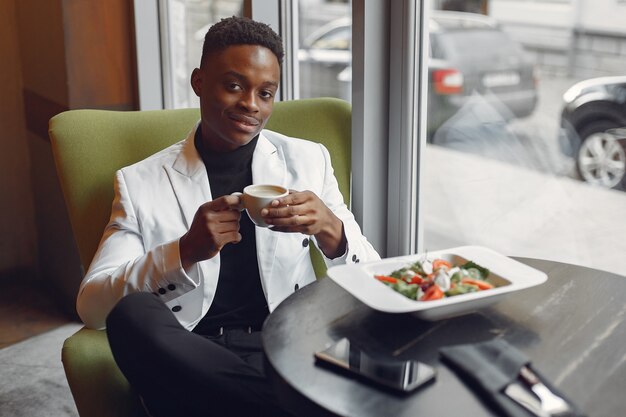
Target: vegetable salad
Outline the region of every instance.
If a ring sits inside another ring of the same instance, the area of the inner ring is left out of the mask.
[[[417,262],[395,271],[388,275],[375,275],[376,279],[409,298],[418,301],[426,301],[495,288],[492,284],[487,281],[489,270],[471,261],[466,262],[462,265],[454,265],[443,259],[436,259],[432,261],[426,260]]]

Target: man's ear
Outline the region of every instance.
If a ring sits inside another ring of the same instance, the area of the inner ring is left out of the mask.
[[[199,68],[195,68],[192,72],[190,81],[192,89],[197,96],[200,97],[201,93],[202,77],[201,72]]]

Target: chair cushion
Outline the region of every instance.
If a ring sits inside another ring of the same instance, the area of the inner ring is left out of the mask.
[[[62,349],[62,360],[67,379],[80,416],[99,417],[137,417],[146,415],[137,395],[132,395],[132,390],[128,382],[115,363],[110,349],[105,331],[83,328],[66,340]]]

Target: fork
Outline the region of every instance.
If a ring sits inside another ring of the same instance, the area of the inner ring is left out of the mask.
[[[551,417],[561,416],[563,417],[572,414],[572,410],[568,403],[562,398],[552,392],[546,385],[542,383],[538,376],[527,366],[523,366],[520,370],[519,375],[522,380],[529,386],[532,391],[540,400],[542,409]]]

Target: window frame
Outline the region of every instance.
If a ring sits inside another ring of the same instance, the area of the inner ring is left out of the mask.
[[[135,42],[139,106],[139,110],[156,110],[165,108],[164,101],[162,64],[160,27],[161,21],[158,1],[138,2],[133,2],[135,35]]]
[[[404,255],[423,251],[423,221],[421,217],[421,157],[426,141],[426,125],[428,41],[427,13],[429,2],[369,0],[354,0],[353,5],[353,190],[353,211],[365,234],[384,257]],[[381,61],[389,63],[386,69],[381,69],[376,63]],[[383,51],[390,51],[387,57]]]

